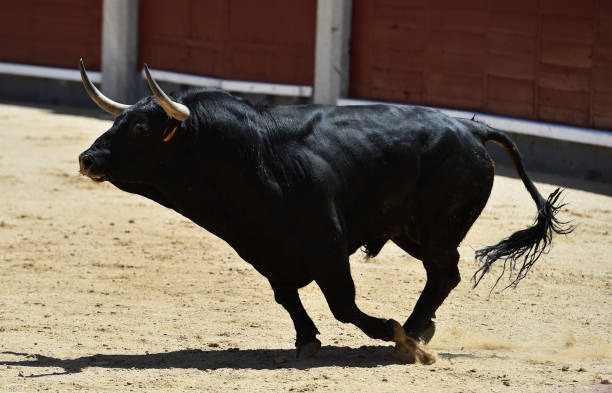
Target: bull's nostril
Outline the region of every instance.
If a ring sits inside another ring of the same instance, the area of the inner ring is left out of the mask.
[[[93,158],[91,156],[87,155],[81,158],[81,166],[82,170],[86,172],[90,169],[94,162]]]

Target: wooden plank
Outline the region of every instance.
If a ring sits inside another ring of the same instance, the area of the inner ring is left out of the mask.
[[[612,16],[612,2],[611,2],[607,0],[599,0],[599,15],[602,16]]]
[[[491,12],[489,15],[489,32],[501,32],[515,35],[519,34],[528,36],[533,41],[537,33],[537,15],[533,14],[528,14],[517,12]]]
[[[481,107],[483,101],[482,76],[472,76],[434,73],[430,73],[425,76],[425,84],[426,100],[428,104],[435,105],[441,105],[449,107],[473,109]]]
[[[534,118],[533,107],[533,103],[500,98],[493,98],[489,97],[484,108],[487,113],[495,114],[499,115],[531,119]]]
[[[531,59],[525,56],[521,57],[509,55],[490,54],[487,58],[487,64],[486,71],[488,75],[510,78],[528,80],[534,80],[535,76],[535,65]]]
[[[379,50],[372,51],[371,54],[363,56],[362,61],[371,67],[377,67],[406,72],[409,71],[422,71],[424,68],[424,51],[417,51],[410,50],[394,51],[378,49]]]
[[[487,41],[486,34],[469,32],[447,31],[432,29],[429,34],[428,39],[429,39],[428,48],[433,51],[438,50],[442,50],[453,53],[479,55],[485,55]]]
[[[491,98],[501,100],[507,100],[524,102],[529,105],[533,105],[534,93],[534,81],[493,76],[488,76],[487,83],[487,98]]]
[[[537,51],[537,42],[535,37],[526,36],[507,33],[490,32],[487,36],[487,53],[492,54],[503,54],[511,56],[524,58],[525,61],[533,61]]]
[[[551,107],[562,108],[572,110],[579,112],[587,112],[588,114],[590,103],[590,96],[589,92],[572,92],[563,90],[546,88],[540,88],[539,95],[539,104],[544,106]]]
[[[591,45],[567,43],[568,42],[551,42],[546,40],[542,42],[540,60],[542,63],[562,65],[586,68],[590,68],[592,65],[593,51],[593,46]]]
[[[612,15],[600,15],[599,19],[597,35],[597,44],[612,44]]]
[[[600,115],[596,115],[595,113],[592,117],[592,127],[598,129],[606,130],[608,131],[612,131],[612,114]]]
[[[546,15],[543,18],[542,35],[542,39],[554,41],[561,41],[571,43],[577,43],[594,44],[596,35],[594,28],[595,24],[595,18],[584,18]]]
[[[572,125],[581,126],[588,124],[589,118],[588,112],[583,112],[574,110],[543,105],[539,105],[538,110],[538,120],[547,121],[564,124],[568,124]]]
[[[224,44],[230,34],[229,25],[229,14],[230,10],[229,6],[230,2],[222,0],[191,1],[190,11],[192,23],[191,24],[190,37],[195,40],[205,43],[211,43]],[[167,2],[165,3],[173,4],[173,2]]]
[[[562,15],[574,17],[592,17],[596,12],[596,0],[540,0],[540,8],[542,13],[553,15]],[[607,0],[603,0],[605,3]]]
[[[486,9],[454,9],[443,9],[436,13],[432,13],[433,17],[429,22],[440,29],[456,31],[482,33],[486,32],[488,25],[488,13]]]
[[[592,77],[593,79],[593,90],[599,92],[612,92],[612,64],[608,64],[604,65],[597,65],[593,67]],[[612,111],[612,108],[609,109]]]
[[[478,77],[483,75],[487,65],[487,56],[481,55],[454,53],[441,50],[427,49],[425,52],[426,61],[431,72],[449,74],[453,73]]]
[[[371,44],[368,49],[371,50],[376,50],[382,48],[386,48],[390,50],[407,49],[418,49],[422,50],[426,47],[428,39],[427,34],[425,29],[417,29],[409,27],[405,27],[403,24],[390,26],[389,25],[381,26],[374,22],[369,33],[369,40]]]
[[[538,11],[538,1],[530,0],[514,0],[510,1],[506,0],[489,0],[490,8],[494,13],[501,11],[507,11],[516,12],[524,14],[536,14]]]
[[[409,98],[414,99],[418,98],[420,101],[424,86],[423,76],[421,72],[400,72],[377,70],[373,70],[371,77],[371,87],[375,89],[384,90],[397,90],[405,100]]]
[[[599,91],[593,93],[593,97],[592,112],[594,115],[601,116],[607,116],[612,117],[612,112],[610,108],[612,108],[612,92],[603,92]]]
[[[488,9],[488,0],[463,0],[459,2],[455,0],[429,0],[428,3],[429,7],[433,8],[442,9],[453,9],[476,10],[484,10]]]
[[[550,88],[569,91],[583,91],[585,92],[590,90],[590,85],[591,71],[586,69],[563,66],[543,64],[540,64],[539,70],[538,87]]]
[[[424,28],[426,25],[426,9],[425,5],[422,1],[407,3],[402,2],[374,1],[369,1],[375,6],[368,15],[369,22],[373,24],[382,24],[390,26],[396,25],[401,26],[415,28]],[[353,10],[363,4],[363,1],[353,1]]]

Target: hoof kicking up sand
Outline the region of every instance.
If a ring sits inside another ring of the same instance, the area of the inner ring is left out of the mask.
[[[429,353],[422,347],[421,347],[417,341],[410,337],[406,336],[403,328],[398,322],[394,321],[394,337],[393,339],[396,343],[395,356],[401,361],[405,363],[418,363],[428,365],[432,364],[436,361],[435,356]]]

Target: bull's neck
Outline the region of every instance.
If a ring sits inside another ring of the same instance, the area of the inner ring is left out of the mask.
[[[169,201],[170,207],[216,235],[231,243],[241,236],[239,228],[247,228],[261,216],[261,211],[269,208],[273,193],[263,176],[265,172],[259,150],[260,142],[256,133],[250,133],[248,138],[228,137],[218,139],[210,138],[199,138],[199,143],[191,147],[189,152],[182,155],[175,165],[164,169],[163,175],[158,177],[154,186]]]

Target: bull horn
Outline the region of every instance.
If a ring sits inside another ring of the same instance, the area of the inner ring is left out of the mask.
[[[144,69],[149,86],[155,97],[160,105],[168,115],[177,120],[182,121],[186,120],[189,117],[190,113],[189,109],[184,105],[173,101],[165,94],[154,79],[152,78],[149,70],[147,64],[145,64]]]
[[[119,103],[118,103],[108,98],[101,93],[91,82],[88,77],[84,65],[82,57],[80,60],[80,71],[82,82],[87,92],[90,97],[100,108],[109,113],[115,116],[119,115],[126,109],[131,106]]]

